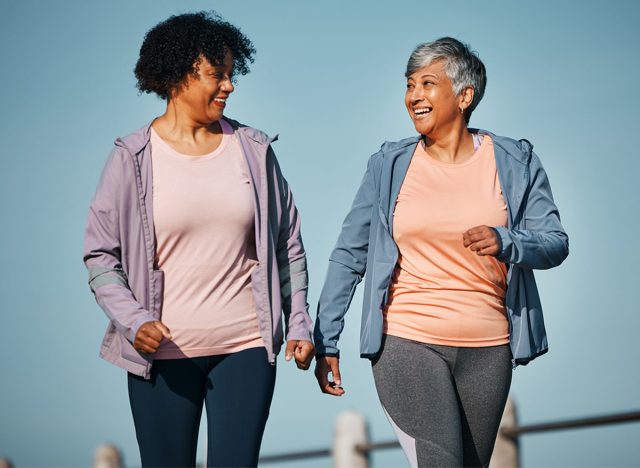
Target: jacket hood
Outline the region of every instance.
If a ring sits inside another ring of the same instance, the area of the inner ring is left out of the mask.
[[[496,135],[486,130],[481,129],[469,128],[470,133],[478,133],[490,136],[494,143],[494,145],[498,145],[504,152],[515,159],[519,162],[526,165],[530,161],[533,145],[526,139],[517,140],[510,138]],[[422,136],[415,136],[392,142],[387,141],[382,144],[381,149],[383,153],[391,152],[408,146],[417,144]]]
[[[151,121],[144,126],[130,134],[122,138],[117,138],[114,143],[117,146],[126,148],[133,154],[139,153],[148,143],[150,139]]]
[[[486,130],[481,129],[469,128],[469,132],[489,135],[493,141],[494,145],[501,147],[505,152],[507,154],[515,159],[519,162],[526,165],[529,163],[533,149],[533,145],[526,139],[517,140],[507,137],[496,135]]]
[[[225,117],[223,118],[231,125],[234,130],[239,131],[251,139],[261,144],[270,144],[278,139],[278,135],[276,135],[272,138],[262,131],[249,126],[243,124],[235,120]]]
[[[117,138],[114,143],[117,146],[124,147],[130,150],[132,154],[136,154],[143,150],[150,140],[151,121],[139,129],[128,135],[122,138]],[[247,126],[227,117],[223,117],[235,130],[243,133],[244,135],[260,144],[270,144],[278,139],[278,135],[272,138],[265,133],[257,129]]]
[[[385,141],[381,146],[381,152],[387,152],[394,151],[401,148],[408,146],[417,144],[420,140],[422,136],[416,136],[407,138],[395,142]]]

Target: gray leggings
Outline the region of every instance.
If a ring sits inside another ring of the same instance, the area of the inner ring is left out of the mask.
[[[384,410],[396,433],[404,451],[412,467],[483,467],[488,466],[510,386],[512,371],[509,345],[475,348],[466,348],[426,344],[388,335],[383,339],[381,354],[373,362],[373,373],[378,394]]]

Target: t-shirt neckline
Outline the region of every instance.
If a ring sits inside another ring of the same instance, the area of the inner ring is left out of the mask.
[[[491,143],[491,138],[487,135],[480,135],[474,133],[473,135],[475,144],[476,139],[476,135],[479,135],[482,139],[478,146],[474,145],[474,153],[468,160],[461,163],[451,163],[443,162],[433,158],[427,153],[422,139],[418,145],[419,150],[424,158],[430,163],[445,168],[454,168],[465,167],[472,164],[479,159],[485,151],[486,146]]]
[[[161,146],[166,154],[179,159],[192,162],[200,162],[209,160],[214,158],[223,152],[228,144],[230,138],[233,133],[233,129],[230,124],[223,119],[219,119],[219,123],[222,131],[222,139],[219,145],[211,152],[201,155],[192,155],[180,152],[176,150],[158,134],[151,125],[151,141]]]

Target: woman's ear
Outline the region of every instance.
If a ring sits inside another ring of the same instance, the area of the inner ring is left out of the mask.
[[[470,106],[473,100],[475,93],[475,89],[471,86],[467,86],[460,92],[459,99],[459,107],[466,109]]]

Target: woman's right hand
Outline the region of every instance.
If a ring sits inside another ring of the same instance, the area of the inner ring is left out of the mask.
[[[339,366],[339,358],[332,356],[321,356],[316,359],[315,375],[321,390],[324,393],[336,396],[342,396],[345,392],[341,385],[341,380]],[[330,371],[333,378],[333,382],[329,382],[328,375]]]
[[[171,340],[172,338],[170,331],[161,321],[149,321],[140,326],[136,335],[133,345],[136,350],[149,354],[156,352],[163,338]]]

